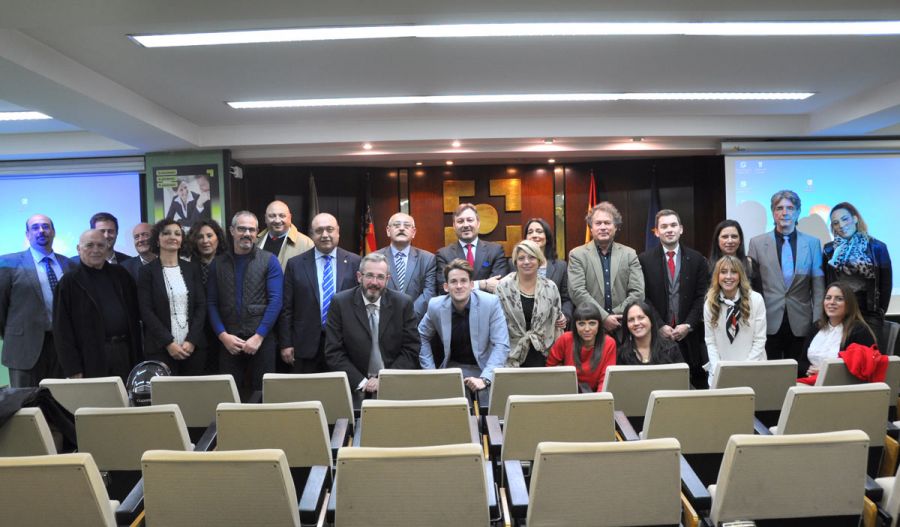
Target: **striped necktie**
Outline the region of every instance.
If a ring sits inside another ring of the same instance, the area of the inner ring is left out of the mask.
[[[405,282],[406,266],[405,253],[399,252],[396,257],[395,264],[397,274],[396,279],[397,284],[399,292],[405,292]]]
[[[323,255],[324,263],[322,286],[322,290],[323,294],[321,306],[321,319],[322,327],[326,325],[328,311],[331,300],[334,294],[334,272],[331,264],[332,256],[328,255]]]

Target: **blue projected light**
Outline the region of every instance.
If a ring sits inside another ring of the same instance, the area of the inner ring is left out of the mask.
[[[867,223],[870,235],[886,243],[895,263],[890,313],[900,312],[900,231],[896,228],[900,199],[900,156],[874,155],[870,156],[792,156],[726,157],[726,196],[727,216],[740,222],[746,238],[745,249],[751,237],[773,229],[773,222],[770,210],[770,197],[779,190],[788,189],[795,191],[800,196],[802,206],[798,228],[803,232],[818,237],[823,245],[832,240],[829,212],[836,203],[846,201],[855,205]]]
[[[96,212],[105,211],[115,215],[119,222],[119,234],[116,249],[126,254],[135,255],[131,233],[132,227],[141,221],[140,215],[141,201],[139,175],[135,173],[119,173],[115,174],[88,174],[40,176],[0,176],[0,221],[5,233],[0,240],[0,254],[22,251],[29,246],[25,237],[25,222],[32,214],[45,214],[53,220],[56,232],[53,251],[72,258],[77,254],[76,246],[81,233],[89,228],[90,217]]]

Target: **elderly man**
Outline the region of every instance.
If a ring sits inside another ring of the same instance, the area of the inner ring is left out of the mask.
[[[439,249],[436,255],[437,269],[438,293],[442,293],[445,278],[443,270],[449,262],[457,258],[465,260],[473,269],[473,283],[475,288],[488,292],[493,293],[500,279],[510,271],[507,259],[502,248],[498,245],[479,238],[480,221],[477,210],[472,203],[464,203],[459,205],[453,214],[453,227],[458,238],[457,242]]]
[[[134,245],[137,255],[124,261],[119,264],[126,269],[135,281],[137,281],[140,268],[156,259],[157,255],[153,251],[151,243],[152,226],[148,223],[139,223],[134,228],[132,232]]]
[[[258,247],[276,255],[283,271],[286,267],[289,259],[305,252],[314,247],[311,239],[300,232],[292,223],[292,215],[286,203],[276,200],[268,205],[265,212],[266,229],[259,233],[257,241]]]
[[[37,214],[27,218],[25,234],[30,246],[26,251],[0,256],[0,336],[3,340],[2,364],[9,369],[10,383],[13,388],[37,386],[43,378],[60,376],[57,355],[51,330],[53,303],[58,280],[73,267],[68,258],[54,253],[52,248],[55,232],[52,220],[45,215]]]
[[[378,392],[378,376],[381,369],[418,369],[418,359],[420,344],[416,318],[410,297],[385,287],[390,277],[387,260],[382,253],[376,252],[363,257],[356,276],[359,286],[335,294],[329,309],[325,331],[326,339],[324,353],[329,370],[346,372],[351,386],[361,392],[372,394]]]
[[[249,375],[250,389],[261,390],[263,374],[275,371],[275,340],[270,334],[276,322],[282,306],[283,273],[274,254],[256,248],[255,242],[258,230],[258,221],[255,215],[248,211],[239,211],[233,216],[230,231],[233,241],[233,251],[227,251],[215,258],[209,269],[207,301],[210,323],[221,344],[219,361],[220,372],[233,375],[238,386],[244,385],[244,380]]]
[[[53,323],[54,340],[63,374],[70,378],[116,376],[126,379],[131,369],[141,358],[138,306],[134,282],[126,270],[107,261],[110,245],[101,229],[91,229],[82,234],[77,247],[81,264],[60,279],[54,300]]]
[[[771,197],[771,210],[775,224],[774,230],[757,236],[750,240],[748,255],[758,266],[757,272],[766,306],[767,330],[766,351],[768,360],[787,358],[798,359],[802,351],[803,343],[813,323],[821,317],[824,292],[824,272],[822,266],[822,250],[820,241],[815,237],[801,233],[796,229],[801,207],[800,197],[792,190],[780,190]]]
[[[417,320],[421,320],[425,313],[429,299],[435,296],[436,280],[436,263],[435,256],[431,253],[411,245],[416,235],[416,228],[414,219],[409,215],[402,213],[396,213],[390,219],[387,226],[387,234],[390,240],[390,245],[377,251],[384,255],[389,264],[390,276],[387,287],[405,294],[413,300]]]

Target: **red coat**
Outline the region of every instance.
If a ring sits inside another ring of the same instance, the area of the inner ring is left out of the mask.
[[[616,364],[616,345],[614,339],[608,336],[604,340],[601,360],[594,371],[591,371],[590,359],[593,349],[585,347],[581,351],[581,369],[576,368],[579,383],[585,383],[594,391],[601,391],[607,367]],[[560,336],[551,348],[547,358],[547,366],[567,365],[574,366],[573,351],[573,333],[569,331]]]

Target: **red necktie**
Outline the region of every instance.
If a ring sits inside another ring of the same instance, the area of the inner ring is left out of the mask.
[[[466,244],[466,250],[467,248],[466,256],[467,261],[474,269],[474,256],[472,250],[472,245],[470,244]]]
[[[675,251],[666,251],[667,259],[667,265],[669,273],[670,279],[674,282],[675,276],[675,264],[674,259]]]

